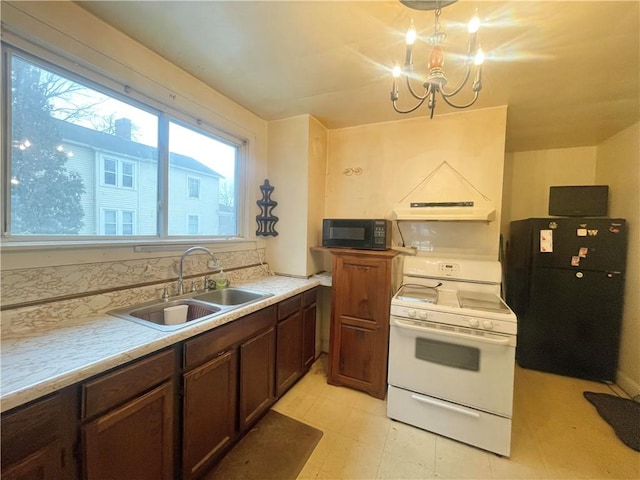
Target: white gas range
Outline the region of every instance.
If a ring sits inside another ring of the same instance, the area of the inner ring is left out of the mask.
[[[419,255],[405,258],[402,285],[391,301],[388,388],[388,417],[506,456],[510,453],[511,425],[517,320],[515,315],[500,298],[501,269],[500,262],[462,258],[437,258]]]

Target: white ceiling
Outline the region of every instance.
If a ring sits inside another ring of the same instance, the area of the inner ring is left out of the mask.
[[[394,112],[389,101],[392,65],[404,62],[404,34],[413,18],[420,38],[432,33],[434,12],[411,10],[397,1],[325,1],[79,1],[79,5],[264,119],[275,120],[309,112],[330,129],[407,118]],[[640,1],[484,1],[462,0],[442,10],[442,30],[448,34],[445,69],[451,85],[460,77],[452,53],[466,51],[466,23],[476,7],[483,22],[479,39],[488,57],[483,68],[483,89],[474,109],[508,104],[507,151],[516,151],[596,145],[640,119]],[[425,72],[429,47],[418,39],[414,48],[415,72]],[[436,116],[453,111],[441,100],[436,107]],[[428,115],[425,105],[414,116]]]

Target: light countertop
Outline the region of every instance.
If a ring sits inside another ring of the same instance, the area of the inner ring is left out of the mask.
[[[85,379],[196,335],[283,300],[320,284],[319,280],[279,276],[269,276],[244,282],[239,282],[233,286],[267,292],[274,295],[260,301],[208,320],[198,322],[175,331],[165,332],[105,314],[79,319],[69,319],[54,329],[26,332],[23,336],[3,338],[0,345],[0,407],[3,412]]]

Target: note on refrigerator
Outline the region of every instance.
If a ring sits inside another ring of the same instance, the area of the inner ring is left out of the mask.
[[[553,239],[552,230],[540,230],[540,252],[546,253],[549,252],[553,252]]]

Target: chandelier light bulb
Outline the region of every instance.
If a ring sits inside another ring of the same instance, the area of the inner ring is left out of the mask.
[[[468,33],[471,34],[478,32],[480,24],[480,20],[476,11],[476,13],[473,18],[469,21],[468,26]]]
[[[397,65],[395,65],[392,70],[392,74],[394,78],[399,78],[401,74],[401,68]]]
[[[413,45],[415,42],[417,35],[414,24],[413,20],[411,20],[411,23],[406,35],[406,44],[409,45]]]
[[[478,49],[474,57],[474,64],[477,66],[482,65],[484,61],[485,57],[484,53],[481,48],[478,48]]]

